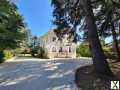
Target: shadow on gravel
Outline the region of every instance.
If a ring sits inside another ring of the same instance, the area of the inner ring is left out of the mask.
[[[92,65],[87,66],[78,68],[76,71],[75,76],[75,82],[78,87],[83,90],[110,90],[110,86],[111,88],[110,83],[111,79],[113,81],[119,81],[120,79],[120,62],[115,63],[109,62],[109,64],[112,70],[116,77],[111,77],[100,75],[104,78],[98,78],[100,77],[96,74]],[[105,79],[106,77],[107,79],[107,80]]]
[[[5,64],[0,65],[0,90],[63,90],[69,88],[68,90],[75,90],[73,89],[72,89],[74,84],[74,72],[77,67],[76,66],[78,63],[72,60],[52,60],[40,59],[40,60],[36,58],[28,57],[21,57],[17,59],[17,60],[9,62],[3,63]]]

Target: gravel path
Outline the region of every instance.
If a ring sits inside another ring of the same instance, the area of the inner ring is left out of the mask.
[[[21,57],[11,61],[9,61],[0,65],[0,90],[77,90],[75,85],[74,82],[74,75],[75,69],[81,66],[86,66],[84,65],[92,64],[91,60],[87,60],[79,59],[81,60],[65,59],[56,59],[52,60],[48,59],[40,59],[28,57]]]

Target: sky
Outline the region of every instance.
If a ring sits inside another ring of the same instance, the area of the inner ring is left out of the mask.
[[[42,35],[47,32],[51,27],[52,29],[52,21],[51,23],[52,19],[52,13],[51,0],[18,0],[17,3],[19,13],[23,16],[25,23],[27,23],[28,28],[30,29],[33,35],[41,36]]]
[[[52,18],[52,13],[51,0],[17,0],[17,4],[19,13],[23,16],[25,23],[27,23],[28,30],[29,29],[30,29],[32,33],[33,36],[36,36],[34,35],[38,36],[38,37],[43,35],[49,30],[53,27],[52,22],[53,16]],[[106,42],[110,42],[112,40],[108,38],[107,40],[106,38]]]

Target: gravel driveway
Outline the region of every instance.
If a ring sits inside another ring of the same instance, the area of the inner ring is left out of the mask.
[[[7,63],[0,64],[0,90],[77,90],[77,89],[74,83],[74,75],[75,69],[81,66],[86,66],[84,65],[92,64],[92,62],[91,60],[87,60],[79,59],[80,60],[74,59],[56,59],[52,60],[48,59],[40,59],[28,57],[20,57],[16,59],[15,60],[6,62]]]

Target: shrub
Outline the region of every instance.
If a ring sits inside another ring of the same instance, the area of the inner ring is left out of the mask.
[[[113,51],[111,46],[107,45],[104,45],[102,46],[106,57],[110,59],[116,59],[117,57],[114,51]]]
[[[22,53],[24,51],[20,48],[16,48],[14,51],[14,54],[17,55]]]
[[[4,51],[0,51],[0,63],[2,63],[6,60],[12,58],[14,56],[14,52],[11,50],[2,50]]]
[[[86,43],[82,43],[77,47],[76,51],[78,58],[79,56],[86,57],[91,57],[91,53],[89,49],[89,45]]]
[[[32,48],[31,50],[31,54],[34,58],[38,53],[39,47],[34,47],[36,48]]]
[[[38,55],[36,55],[40,58],[48,58],[46,49],[42,47],[40,47],[38,51]]]
[[[25,48],[23,51],[22,49],[20,54],[31,54],[31,53],[33,50],[34,49],[30,50],[30,48]]]
[[[4,50],[4,59],[6,60],[12,58],[14,55],[14,51],[10,50]]]

